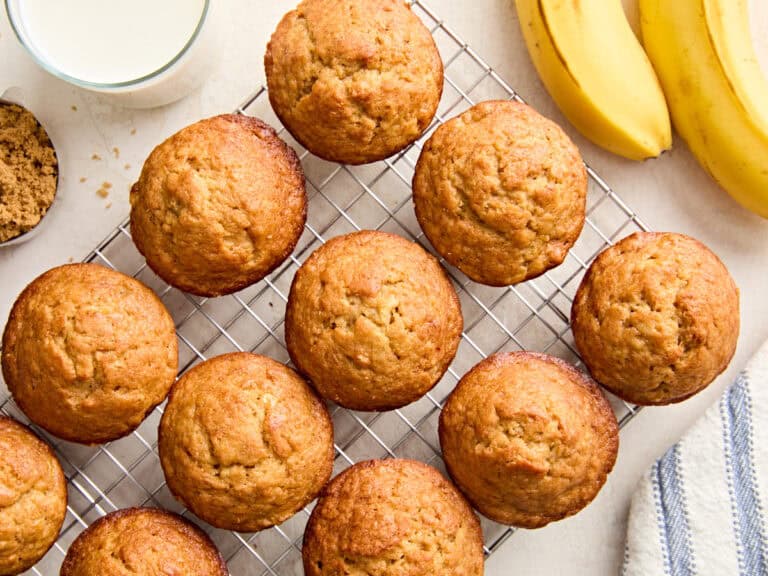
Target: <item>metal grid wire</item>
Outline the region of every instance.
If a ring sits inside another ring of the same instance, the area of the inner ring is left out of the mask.
[[[280,134],[298,151],[307,177],[309,202],[307,227],[293,255],[266,279],[234,295],[214,299],[198,298],[171,288],[151,272],[132,244],[126,220],[85,259],[132,275],[156,291],[175,319],[180,349],[180,375],[198,362],[225,352],[249,350],[289,363],[284,343],[283,323],[286,298],[294,272],[314,249],[333,236],[361,229],[376,229],[397,233],[432,250],[417,224],[411,201],[410,181],[423,143],[438,125],[477,102],[489,99],[520,99],[514,90],[420,0],[411,6],[431,30],[445,63],[445,90],[435,121],[422,139],[391,159],[369,165],[352,167],[328,163],[309,154],[280,127]],[[442,403],[462,375],[484,357],[499,351],[531,350],[553,354],[580,365],[568,325],[572,298],[587,266],[597,254],[620,237],[647,227],[595,172],[588,168],[590,178],[586,224],[582,235],[562,265],[537,279],[501,289],[474,284],[456,269],[446,266],[462,301],[465,328],[455,361],[439,384],[422,399],[399,410],[382,413],[362,413],[331,407],[335,428],[335,474],[357,461],[385,457],[408,457],[425,461],[444,471],[437,435],[437,420]],[[110,511],[131,506],[157,506],[192,516],[176,502],[167,489],[157,455],[157,428],[163,407],[157,408],[131,436],[93,448],[62,441],[34,427],[55,449],[65,471],[69,489],[68,513],[58,541],[46,556],[29,574],[57,574],[66,550],[75,537],[92,522]],[[301,539],[311,505],[281,525],[256,534],[242,534],[214,529],[202,523],[221,551],[233,575],[301,575]],[[257,116],[279,128],[262,87],[237,108],[239,113]],[[490,555],[512,534],[514,529],[483,519],[486,555]],[[0,388],[0,411],[28,423],[2,384]],[[640,410],[609,395],[622,427]]]

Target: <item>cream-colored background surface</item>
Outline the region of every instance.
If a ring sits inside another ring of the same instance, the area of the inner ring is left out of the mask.
[[[488,561],[487,575],[616,575],[622,556],[624,533],[630,495],[641,473],[706,409],[768,335],[768,222],[743,210],[707,177],[681,142],[659,159],[640,164],[621,160],[597,149],[576,134],[564,121],[540,83],[529,60],[519,32],[513,0],[428,0],[429,5],[537,109],[562,123],[581,148],[585,158],[653,229],[681,231],[701,239],[720,255],[740,286],[742,298],[742,332],[736,356],[728,371],[707,390],[681,405],[646,410],[622,432],[620,456],[615,470],[597,500],[581,514],[539,531],[519,531]],[[41,118],[57,144],[61,167],[61,201],[41,235],[20,247],[0,249],[0,329],[17,294],[30,280],[51,266],[82,258],[128,214],[128,188],[140,170],[141,162],[155,144],[184,125],[199,118],[230,110],[264,80],[262,61],[265,45],[280,16],[295,4],[295,0],[218,0],[223,27],[220,65],[204,87],[178,103],[146,112],[116,109],[98,97],[70,86],[40,71],[17,44],[3,11],[0,15],[0,91],[13,85],[21,88],[27,105]],[[754,0],[753,23],[762,60],[768,70],[768,2]],[[104,180],[114,185],[106,201],[94,193]],[[631,19],[636,18],[635,0],[624,0]],[[112,148],[120,148],[120,159],[113,158]],[[92,154],[100,154],[102,161],[91,160]]]

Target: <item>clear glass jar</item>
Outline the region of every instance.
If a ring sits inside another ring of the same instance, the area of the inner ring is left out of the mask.
[[[38,64],[51,74],[76,86],[105,95],[115,104],[136,108],[146,108],[164,105],[179,99],[189,93],[203,82],[214,66],[217,41],[214,10],[214,0],[204,0],[202,11],[195,30],[181,50],[169,61],[157,69],[138,78],[128,78],[123,81],[106,83],[94,82],[75,77],[58,68],[36,45],[35,40],[25,24],[22,11],[24,0],[5,0],[5,5],[12,28],[20,42]],[[54,0],[61,3],[66,0]]]

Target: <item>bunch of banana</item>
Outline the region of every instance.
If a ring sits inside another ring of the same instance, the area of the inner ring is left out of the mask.
[[[702,165],[725,190],[744,206],[768,219],[768,83],[760,68],[750,36],[747,0],[640,0],[641,27],[645,48],[658,74],[668,101],[675,127]]]
[[[516,0],[517,11],[524,38],[534,64],[547,89],[563,113],[582,134],[603,148],[630,159],[639,160],[655,157],[671,146],[671,127],[665,98],[650,62],[632,31],[623,11],[621,0]],[[681,0],[665,0],[665,4],[673,4]]]
[[[546,87],[564,114],[583,135],[602,147],[632,160],[654,157],[671,145],[669,110],[675,127],[704,168],[741,204],[768,219],[768,82],[760,69],[750,35],[747,0],[639,0],[644,50],[633,34],[619,0],[516,0],[519,20],[530,55]]]

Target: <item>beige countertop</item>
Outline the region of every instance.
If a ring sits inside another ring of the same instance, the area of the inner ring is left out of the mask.
[[[601,151],[582,139],[563,119],[544,90],[530,62],[519,32],[513,0],[428,0],[428,4],[539,111],[560,122],[580,147],[584,157],[652,229],[678,231],[694,236],[709,245],[726,263],[741,290],[742,330],[736,356],[727,372],[705,391],[680,405],[645,410],[622,431],[620,455],[615,469],[597,500],[579,515],[537,531],[517,531],[487,563],[487,575],[616,575],[623,553],[625,525],[632,491],[641,473],[711,404],[768,334],[768,222],[743,210],[702,171],[682,142],[676,137],[673,150],[652,161],[634,164]],[[47,75],[35,65],[17,43],[3,11],[0,17],[0,88],[20,86],[26,101],[48,128],[58,147],[61,169],[61,200],[46,229],[34,240],[15,248],[0,249],[0,328],[4,325],[13,299],[31,279],[52,266],[84,258],[128,213],[128,188],[137,176],[143,160],[154,145],[186,124],[203,117],[230,110],[264,81],[262,59],[268,37],[281,15],[295,4],[294,0],[219,0],[224,29],[219,66],[203,87],[178,103],[148,111],[117,109],[100,98]],[[768,64],[768,3],[755,1],[754,25],[761,58]],[[95,192],[105,180],[113,184],[108,199],[101,198]],[[632,19],[637,15],[632,1],[624,2]]]

